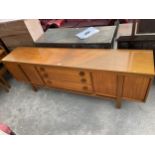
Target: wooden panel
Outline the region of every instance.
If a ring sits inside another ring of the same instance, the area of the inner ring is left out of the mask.
[[[33,19],[26,19],[28,20],[24,20],[24,21],[29,32],[34,42],[35,41],[40,37],[40,36],[44,34],[44,32],[39,20]]]
[[[150,79],[149,77],[143,76],[125,76],[124,83],[123,94],[123,98],[133,99],[143,101],[145,100],[145,95],[146,97],[148,86],[149,88]]]
[[[27,29],[24,22],[22,21],[24,20],[12,20],[8,21],[0,22],[0,37],[9,36],[20,34],[26,33],[27,31]]]
[[[5,63],[5,65],[8,70],[13,76],[16,80],[28,82],[28,80],[25,75],[22,71],[18,65],[19,64],[13,63]]]
[[[60,88],[68,90],[76,91],[88,93],[92,93],[92,89],[91,85],[82,84],[70,82],[65,81],[67,82],[53,80],[49,80],[47,81],[46,82],[47,86],[49,87]]]
[[[116,92],[117,78],[117,74],[109,72],[93,72],[92,75],[93,79],[93,83],[96,94],[107,96],[111,96],[114,97],[116,96]]]
[[[26,20],[0,20],[0,37],[9,49],[11,50],[17,47],[22,46],[34,46],[34,41],[38,39],[43,33],[43,30],[39,21],[40,20],[34,19],[28,19]]]
[[[33,65],[22,64],[20,65],[22,69],[30,81],[31,83],[39,85],[43,85],[43,82],[39,75],[37,71]]]
[[[141,74],[150,75],[154,76],[154,70],[153,51],[149,50],[121,50],[90,49],[82,49],[60,48],[26,48],[22,47],[24,48],[17,48],[4,58],[3,61],[26,63],[53,66],[60,66],[64,67],[75,68],[97,70],[101,70],[118,72],[136,74]]]
[[[11,49],[12,48],[14,48],[20,46],[33,46],[33,41],[30,35],[26,33],[23,34],[12,36],[3,37],[1,38],[3,41],[7,46],[7,47]]]
[[[84,83],[91,84],[91,81],[89,72],[81,70],[76,69],[72,69],[57,67],[58,68],[54,67],[46,67],[40,66],[42,67],[38,67],[38,69],[42,77],[46,80],[46,79],[48,80],[49,79],[63,81],[67,81],[80,83]]]
[[[149,34],[154,33],[151,35],[154,35],[155,31],[155,20],[153,19],[139,19],[137,22],[137,32],[136,33],[144,34],[147,33],[151,33]]]

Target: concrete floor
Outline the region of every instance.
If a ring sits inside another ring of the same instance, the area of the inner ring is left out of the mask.
[[[9,93],[7,93],[0,89],[0,121],[7,124],[18,134],[155,134],[155,83],[152,87],[146,104],[137,103],[133,103],[126,101],[124,101],[122,109],[115,109],[113,101],[107,100],[91,97],[68,93],[56,90],[46,89],[41,89],[37,92],[32,91],[30,86],[16,81],[12,79],[10,82],[12,87]]]

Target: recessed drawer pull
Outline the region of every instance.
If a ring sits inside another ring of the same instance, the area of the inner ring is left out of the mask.
[[[88,81],[85,79],[81,79],[82,84],[83,83],[86,83]]]
[[[85,72],[81,71],[79,73],[80,76],[84,76],[85,74]]]
[[[52,84],[52,81],[47,80],[48,85],[49,84]]]
[[[45,72],[44,77],[47,78],[48,76],[47,72],[46,74]]]
[[[84,90],[88,90],[88,87],[86,86],[83,87]]]
[[[40,67],[41,72],[42,71],[44,71],[46,70],[42,67]]]

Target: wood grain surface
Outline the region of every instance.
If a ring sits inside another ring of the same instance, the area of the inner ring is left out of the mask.
[[[154,76],[154,69],[153,52],[150,50],[124,50],[102,49],[86,49],[52,48],[37,48],[19,47],[21,48],[17,48],[4,58],[3,57],[3,62],[15,62],[22,63],[35,64],[39,64],[49,66],[59,66],[63,67],[85,69],[111,71],[123,73],[141,74]]]

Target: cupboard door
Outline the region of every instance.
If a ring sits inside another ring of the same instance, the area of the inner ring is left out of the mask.
[[[20,65],[20,66],[25,74],[26,74],[27,77],[32,84],[41,85],[43,85],[43,82],[39,74],[36,69],[33,65],[23,64]]]
[[[94,89],[96,94],[101,95],[112,97],[116,97],[116,93],[117,79],[117,75],[116,73],[106,72],[98,71],[96,71],[92,73],[93,81]]]
[[[19,65],[20,64],[14,63],[8,63],[8,62],[4,64],[8,70],[18,82],[18,80],[21,81],[28,82],[28,79],[27,78],[21,69]]]
[[[147,92],[151,79],[149,77],[143,76],[139,76],[133,75],[131,76],[125,76],[124,79],[123,95],[123,98],[136,100],[143,101],[145,100],[145,96],[146,96]]]

